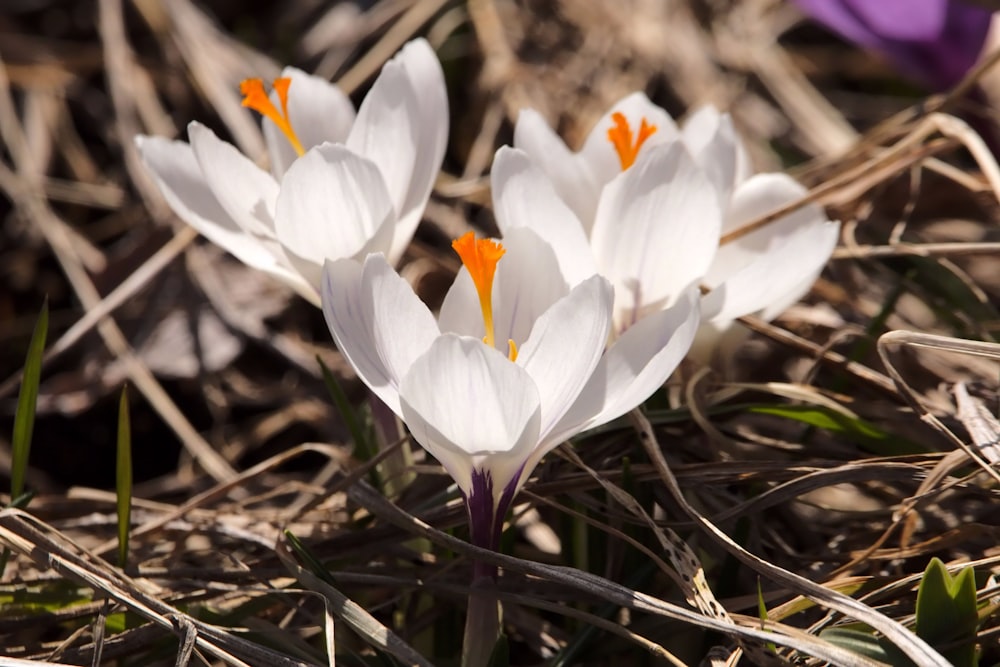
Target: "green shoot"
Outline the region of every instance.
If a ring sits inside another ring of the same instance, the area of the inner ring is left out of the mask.
[[[33,432],[40,378],[43,353],[47,336],[48,322],[48,305],[45,299],[35,326],[28,348],[15,415],[11,445],[12,449],[10,507],[25,507],[31,499],[30,494],[25,494],[25,479]],[[0,576],[5,571],[10,553],[5,547],[0,554]]]
[[[918,589],[916,611],[915,633],[933,646],[940,649],[944,657],[958,667],[976,667],[977,661],[975,646],[978,623],[976,584],[972,567],[965,567],[954,577],[950,574],[941,560],[935,557],[928,564]]]
[[[131,502],[133,478],[132,471],[130,418],[127,391],[127,385],[122,389],[119,405],[117,440],[116,483],[118,530],[119,547],[118,552],[119,566],[124,569],[127,563],[131,516]]]
[[[11,498],[16,499],[23,495],[25,487],[25,478],[33,431],[40,378],[42,357],[46,341],[48,325],[48,304],[44,302],[31,338],[24,368],[24,373],[15,414],[12,443]]]

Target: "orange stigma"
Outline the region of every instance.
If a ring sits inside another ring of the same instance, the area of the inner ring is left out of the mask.
[[[505,252],[504,248],[499,242],[489,239],[476,239],[472,231],[453,241],[452,246],[461,259],[475,285],[481,306],[485,328],[484,343],[492,348],[495,342],[492,309],[492,287],[497,264]]]
[[[615,125],[607,130],[608,139],[612,144],[619,157],[622,171],[626,170],[634,164],[640,149],[644,142],[657,131],[657,126],[648,124],[645,118],[642,118],[638,134],[633,142],[633,132],[625,116],[621,112],[616,112],[611,115]]]
[[[273,89],[278,96],[281,107],[281,112],[277,109],[265,91],[262,80],[258,78],[249,78],[241,82],[240,91],[243,96],[242,105],[256,111],[270,120],[282,131],[298,155],[302,156],[305,151],[291,125],[287,109],[288,93],[291,82],[291,78],[278,78],[273,81]]]

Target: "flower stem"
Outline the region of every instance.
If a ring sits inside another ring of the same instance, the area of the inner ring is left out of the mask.
[[[495,592],[497,567],[476,561],[473,565],[473,580],[469,596],[461,662],[462,667],[487,667],[500,633],[500,604]]]
[[[487,667],[501,633],[501,609],[496,590],[498,567],[475,559],[468,603],[461,667]],[[504,518],[511,505],[518,486],[517,482],[521,473],[520,469],[507,484],[498,498],[494,495],[492,473],[488,470],[472,469],[471,488],[465,497],[470,529],[470,540],[475,545],[499,553]]]

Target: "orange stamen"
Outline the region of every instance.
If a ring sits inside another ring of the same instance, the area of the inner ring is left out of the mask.
[[[452,246],[461,259],[475,285],[480,302],[486,333],[483,342],[493,348],[495,342],[492,309],[492,287],[497,264],[505,252],[504,248],[499,242],[488,239],[476,239],[473,232],[469,232],[452,242]]]
[[[258,78],[250,78],[241,82],[240,91],[243,96],[242,105],[256,111],[270,120],[282,131],[298,155],[302,156],[305,152],[302,145],[292,127],[289,119],[287,106],[288,92],[291,82],[291,78],[281,78],[275,79],[272,85],[278,96],[281,107],[281,112],[277,109],[265,91],[262,80]]]
[[[640,149],[644,142],[657,131],[657,126],[648,124],[646,119],[642,117],[637,139],[633,140],[633,133],[625,116],[621,112],[616,112],[611,115],[615,125],[607,130],[608,139],[612,144],[618,155],[622,171],[626,170],[634,164]]]

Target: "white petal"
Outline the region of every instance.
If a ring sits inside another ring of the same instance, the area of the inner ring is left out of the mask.
[[[400,383],[414,361],[429,348],[439,331],[431,313],[417,297],[408,283],[389,266],[383,256],[377,254],[368,256],[363,265],[351,258],[327,262],[323,272],[323,310],[328,325],[339,349],[365,383],[389,408],[402,417],[399,396]]]
[[[318,287],[324,261],[357,256],[376,236],[384,241],[384,247],[377,250],[387,250],[390,236],[378,234],[387,231],[395,216],[381,175],[375,165],[338,144],[325,144],[310,150],[292,164],[284,178],[276,207],[275,231],[278,239],[288,251],[289,258],[306,279]]]
[[[821,208],[814,204],[809,204],[740,238],[720,246],[704,281],[708,286],[715,287],[768,251],[771,246],[789,235],[797,228],[826,218]],[[723,236],[804,196],[807,191],[802,185],[783,173],[756,174],[736,188],[723,224]]]
[[[447,98],[442,71],[435,55],[425,40],[419,39],[408,43],[400,53],[386,64],[361,106],[354,126],[347,140],[348,147],[371,160],[379,167],[398,215],[390,257],[392,261],[398,260],[409,243],[419,222],[442,161],[447,139],[448,121]]]
[[[697,156],[717,137],[722,118],[722,115],[713,105],[709,104],[701,107],[686,119],[681,130],[681,135],[691,154]]]
[[[476,288],[466,268],[463,266],[459,271],[453,283],[446,294],[441,306],[438,318],[438,323],[441,331],[482,339],[485,333],[482,313]]]
[[[514,148],[525,152],[538,167],[548,176],[561,199],[571,208],[588,234],[592,225],[602,184],[598,182],[583,159],[570,151],[560,137],[556,135],[541,115],[532,109],[525,109],[520,111],[514,130]]]
[[[408,84],[403,67],[397,61],[390,61],[385,66],[360,107],[357,118],[346,144],[352,151],[372,161],[382,173],[394,206],[400,210],[405,202],[413,169],[418,140],[416,118],[418,111],[418,103]]]
[[[182,141],[172,141],[159,137],[138,136],[135,141],[140,154],[172,209],[185,221],[211,240],[231,252],[244,262],[256,268],[274,264],[274,256],[254,237],[244,232],[221,206],[208,186],[190,146]]]
[[[474,465],[491,473],[495,492],[504,488],[515,476],[538,442],[539,424],[539,398],[533,382],[525,371],[476,339],[445,334],[434,341],[427,352],[415,361],[399,389],[404,420],[416,440],[442,463],[467,495],[471,487],[471,472]]]
[[[633,166],[606,186],[602,195],[592,239],[592,244],[599,271],[611,281],[615,288],[616,329],[620,331],[648,312],[661,309],[674,301],[687,288],[699,282],[711,263],[718,244],[721,215],[716,191],[679,141],[651,148],[641,155]]]
[[[547,451],[574,434],[610,421],[639,405],[662,385],[685,356],[692,343],[699,324],[696,290],[689,290],[673,308],[649,315],[627,330],[607,351],[578,399],[543,442],[538,452]]]
[[[709,105],[698,110],[684,125],[682,135],[684,142],[700,167],[704,170],[719,192],[721,202],[728,202],[737,181],[747,168],[748,160],[741,142],[736,133],[729,114],[720,114],[713,106]]]
[[[370,254],[382,254],[388,257],[393,239],[393,229],[395,220],[392,215],[388,215],[376,228],[374,233],[353,256],[353,259],[362,260]]]
[[[339,87],[320,77],[314,76],[292,67],[285,67],[280,76],[291,79],[287,100],[290,123],[304,149],[308,150],[325,142],[344,143],[355,119],[355,110],[350,100]],[[269,119],[263,118],[262,125],[270,156],[272,172],[279,180],[298,156],[288,139]],[[281,102],[272,90],[271,100],[279,110]]]
[[[647,139],[639,153],[640,155],[653,146],[674,141],[679,135],[676,123],[664,109],[652,103],[643,92],[635,92],[618,101],[595,125],[581,149],[580,155],[591,172],[596,183],[602,186],[621,172],[621,164],[617,153],[608,137],[608,132],[615,124],[612,118],[613,113],[620,113],[624,115],[634,135],[638,133],[642,120],[646,120],[647,124],[656,126],[656,131]]]
[[[394,264],[400,258],[408,245],[421,219],[435,181],[440,170],[447,144],[449,125],[449,112],[447,92],[442,68],[436,55],[426,40],[419,38],[406,44],[394,59],[402,65],[410,88],[417,102],[417,114],[416,121],[418,142],[404,202],[397,210],[399,219],[396,224],[390,259]]]
[[[788,281],[783,287],[782,293],[762,309],[760,316],[767,321],[772,320],[798,301],[809,291],[833,253],[840,235],[840,222],[825,221],[818,225],[802,231],[803,235],[808,234],[809,239],[806,243],[797,231],[793,239],[788,242],[789,248],[774,249],[784,257],[796,257],[788,262],[794,264],[794,270],[789,270],[782,279]],[[776,261],[780,263],[782,259],[775,257]]]
[[[769,320],[775,317],[801,298],[807,292],[829,258],[839,237],[839,224],[828,221],[821,217],[808,222],[793,230],[788,236],[776,240],[769,249],[727,279],[704,298],[703,312],[706,319],[718,323],[729,321],[745,315],[756,313]]]
[[[524,227],[531,229],[553,247],[563,276],[570,285],[574,285],[597,272],[587,236],[580,221],[556,192],[552,182],[537,164],[523,151],[502,146],[496,154],[491,172],[491,184],[495,215],[501,234],[505,237],[514,229]]]
[[[221,205],[238,225],[249,233],[264,236],[274,236],[274,208],[280,186],[271,175],[258,167],[232,145],[219,139],[211,130],[197,122],[191,122],[188,126],[188,133],[191,145],[207,184]]]
[[[569,293],[569,286],[560,271],[553,248],[530,229],[518,228],[510,231],[502,241],[506,251],[497,266],[493,291],[493,309],[494,327],[498,349],[506,351],[508,338],[520,345],[528,339],[538,318],[560,299]]]
[[[538,318],[528,340],[522,345],[516,363],[526,369],[537,385],[541,403],[541,433],[543,438],[571,407],[590,378],[602,355],[610,331],[613,296],[609,282],[601,276],[593,276],[580,284]]]
[[[503,240],[505,253],[498,263],[491,296],[492,302],[496,347],[502,352],[507,351],[508,338],[520,346],[527,339],[537,318],[553,304],[569,292],[569,287],[561,274],[552,248],[532,230],[516,227]],[[477,291],[466,269],[462,267],[442,303],[438,320],[441,330],[482,339],[485,334],[482,311]]]
[[[250,234],[243,230],[222,207],[209,188],[191,147],[183,142],[154,137],[136,136],[136,144],[144,162],[148,167],[170,207],[182,219],[211,241],[231,253],[238,259],[249,266],[270,273],[291,286],[318,303],[318,295],[288,264],[280,247],[275,239]]]

